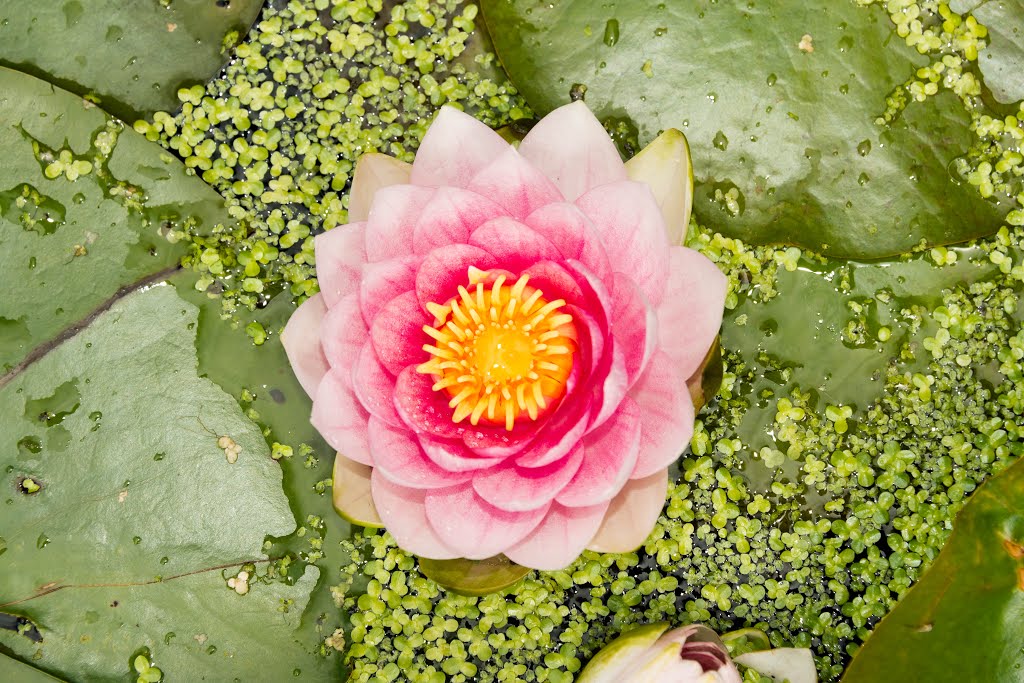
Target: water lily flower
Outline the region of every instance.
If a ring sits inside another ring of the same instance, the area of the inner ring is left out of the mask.
[[[586,548],[618,552],[636,549],[652,530],[667,494],[667,469],[693,436],[694,409],[686,384],[707,353],[720,328],[727,280],[707,258],[678,244],[688,219],[691,182],[685,140],[676,130],[665,134],[627,168],[603,128],[582,101],[558,109],[542,119],[516,148],[477,120],[452,108],[443,108],[427,132],[412,166],[382,155],[363,155],[357,167],[350,198],[349,223],[318,236],[314,245],[320,293],[301,304],[281,336],[295,374],[313,400],[312,423],[337,453],[334,503],[347,517],[368,525],[385,526],[403,549],[429,559],[486,558],[503,553],[515,562],[538,569],[564,568]],[[637,180],[654,169],[652,182]]]
[[[741,676],[724,643],[714,631],[700,624],[693,624],[670,630],[667,621],[632,629],[615,639],[593,657],[578,678],[578,683],[741,683]],[[745,653],[736,658],[735,662],[751,668],[779,683],[817,683],[817,675],[812,655],[808,649],[778,648]]]

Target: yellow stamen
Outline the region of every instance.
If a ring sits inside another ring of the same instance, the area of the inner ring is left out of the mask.
[[[489,272],[470,266],[467,277],[468,285],[459,287],[456,296],[443,304],[427,303],[427,309],[435,318],[433,326],[424,326],[424,331],[433,343],[422,346],[432,357],[417,367],[417,372],[434,375],[433,389],[449,394],[453,421],[457,423],[469,418],[470,424],[487,423],[513,429],[516,419],[525,418],[536,420],[563,395],[573,362],[577,338],[572,316],[563,312],[564,300],[547,301],[540,290],[528,286],[529,275],[523,275],[510,286],[505,275],[492,276]]]

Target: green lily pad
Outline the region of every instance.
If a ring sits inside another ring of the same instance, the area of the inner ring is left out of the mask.
[[[465,559],[439,560],[419,558],[420,571],[426,576],[448,590],[465,596],[482,596],[501,591],[513,586],[533,570],[529,568],[516,564],[502,554],[488,559],[478,561]]]
[[[856,655],[841,680],[846,683],[901,679],[983,681],[994,683],[1020,682],[1024,665],[1024,462],[1018,462],[980,487],[956,519],[952,535],[930,569],[881,622]]]
[[[177,89],[203,82],[214,76],[227,60],[226,49],[249,29],[263,5],[263,0],[149,0],[127,3],[120,0],[71,0],[27,3],[20,0],[0,0],[0,64],[40,77],[83,96],[90,95],[107,110],[128,121],[162,110],[178,109]]]
[[[512,80],[540,114],[568,101],[574,86],[586,85],[586,101],[603,120],[634,122],[642,145],[666,128],[680,128],[690,141],[697,186],[692,208],[701,223],[751,243],[794,243],[831,256],[873,258],[905,252],[918,245],[953,243],[996,231],[1005,208],[984,200],[964,180],[951,174],[951,163],[971,145],[968,115],[955,95],[945,91],[923,103],[911,103],[889,125],[876,125],[890,95],[909,99],[902,86],[927,60],[894,36],[891,23],[880,6],[864,8],[847,1],[831,3],[827,11],[801,3],[769,0],[753,3],[667,3],[656,0],[630,0],[600,6],[585,0],[557,2],[482,0],[483,13],[500,58]]]
[[[193,681],[201,676],[286,679],[296,667],[315,680],[329,680],[333,662],[309,654],[293,635],[319,572],[311,567],[293,585],[273,577],[262,546],[267,535],[284,536],[296,526],[281,484],[281,474],[258,427],[245,417],[237,403],[210,380],[197,376],[195,340],[198,311],[165,285],[125,296],[76,334],[11,378],[0,391],[0,431],[8,436],[0,455],[9,495],[1,530],[7,549],[0,557],[0,610],[29,618],[43,638],[41,643],[9,631],[0,631],[0,644],[33,665],[63,677],[111,678],[121,675],[135,650],[148,647],[161,670]]]
[[[187,175],[183,164],[143,137],[115,121],[93,105],[33,77],[0,67],[0,119],[7,123],[0,134],[0,236],[0,287],[6,301],[0,312],[0,375],[45,351],[54,340],[73,332],[90,316],[108,306],[114,297],[163,278],[175,269],[184,248],[170,243],[163,235],[183,227],[186,221],[208,229],[219,223],[233,225],[221,197],[198,178]]]
[[[952,10],[961,14],[970,13],[988,29],[988,47],[978,52],[978,61],[985,83],[999,102],[1009,104],[1024,99],[1024,0],[955,0],[949,4]]]
[[[0,654],[0,680],[11,681],[19,683],[59,683],[60,679],[54,677],[29,665],[7,656]]]

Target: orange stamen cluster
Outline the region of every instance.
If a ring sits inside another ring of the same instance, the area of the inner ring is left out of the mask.
[[[451,398],[448,405],[454,409],[452,418],[457,424],[467,418],[475,426],[482,420],[511,430],[516,420],[525,414],[534,421],[556,400],[564,395],[576,347],[576,332],[571,315],[559,311],[565,306],[565,300],[546,301],[541,290],[528,286],[529,276],[524,274],[513,285],[507,285],[506,275],[499,275],[491,280],[489,272],[471,267],[468,274],[469,286],[459,286],[457,296],[445,304],[429,303],[426,308],[435,316],[435,325],[422,328],[435,342],[422,346],[432,357],[417,368],[419,373],[434,375],[433,391],[447,391]]]

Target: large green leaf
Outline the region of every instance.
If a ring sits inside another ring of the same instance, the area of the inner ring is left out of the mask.
[[[985,82],[997,100],[1003,103],[1012,103],[1024,99],[1024,0],[955,0],[949,4],[952,10],[962,14],[970,13],[988,29],[988,47],[979,52],[978,61]]]
[[[0,313],[0,385],[3,373],[44,350],[54,339],[73,332],[88,316],[108,305],[111,298],[163,276],[175,267],[182,251],[161,236],[188,221],[207,229],[218,223],[231,224],[221,197],[196,177],[187,175],[183,165],[159,147],[117,123],[86,101],[37,79],[0,67],[0,152],[0,285],[5,301]],[[83,169],[89,163],[92,170],[69,181],[60,153]]]
[[[980,487],[957,518],[949,540],[928,572],[881,622],[857,654],[842,679],[844,683],[875,682],[885,680],[956,681],[984,681],[988,683],[1019,683],[1024,671],[1024,462],[1018,462]]]
[[[227,59],[224,40],[232,43],[249,28],[263,4],[263,0],[141,0],[133,3],[122,0],[71,0],[35,2],[20,0],[0,0],[0,63],[40,77],[82,95],[90,95],[99,100],[105,109],[129,121],[159,110],[171,111],[178,107],[177,91],[180,86],[203,82],[215,75]]]
[[[307,653],[293,635],[319,572],[312,567],[293,585],[268,578],[263,538],[288,534],[296,525],[281,485],[281,474],[258,427],[246,419],[237,403],[210,380],[198,377],[195,340],[198,311],[165,285],[126,296],[68,340],[12,378],[0,392],[0,432],[6,435],[0,457],[10,493],[0,533],[6,549],[1,556],[0,611],[23,615],[36,624],[43,642],[0,630],[0,643],[40,668],[68,678],[114,679],[128,672],[135,653],[145,647],[162,670],[187,680],[232,678],[282,680],[301,668],[303,677],[322,681],[331,675],[328,661]],[[240,595],[227,581],[251,562],[248,593]]]
[[[951,162],[971,144],[967,115],[958,99],[948,91],[909,106],[888,125],[876,125],[890,95],[907,98],[902,86],[926,60],[899,40],[881,7],[862,8],[847,0],[830,3],[828,9],[782,0],[764,0],[755,3],[625,0],[611,5],[575,0],[550,3],[537,0],[483,0],[482,7],[499,56],[514,82],[541,114],[570,99],[570,91],[586,85],[586,102],[604,119],[635,121],[642,145],[664,128],[681,128],[691,143],[697,187],[693,210],[703,224],[750,242],[797,243],[829,255],[871,258],[908,251],[920,243],[953,243],[997,229],[1001,207],[983,200],[963,179],[950,177]]]

